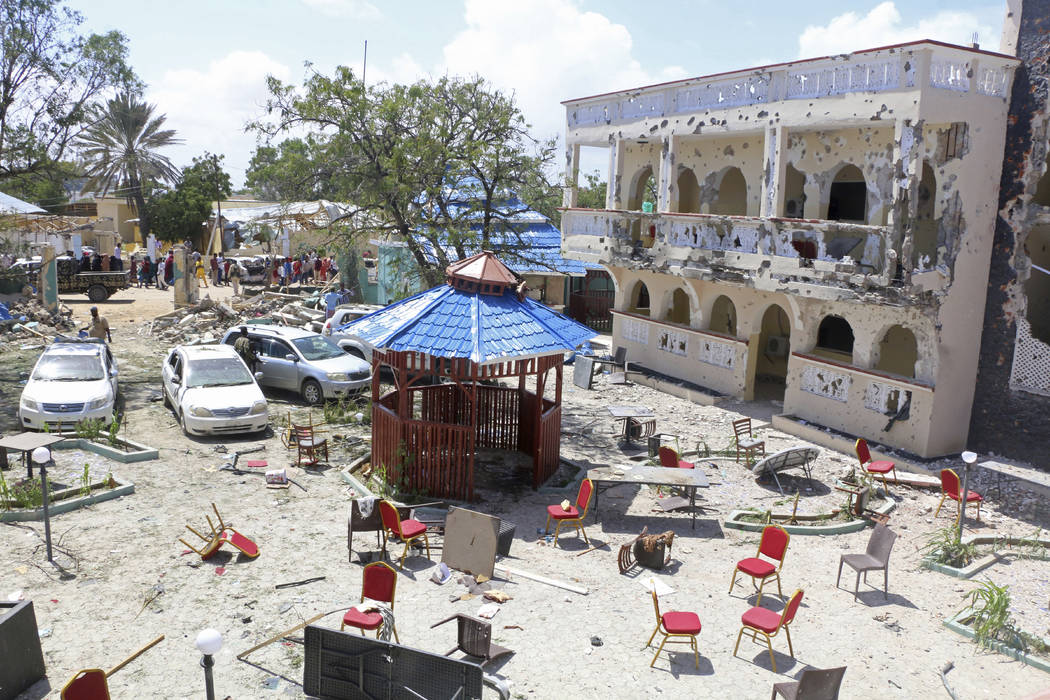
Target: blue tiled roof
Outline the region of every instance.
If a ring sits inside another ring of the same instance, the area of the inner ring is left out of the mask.
[[[401,351],[413,350],[444,358],[466,358],[478,364],[575,350],[580,344],[596,335],[594,331],[529,298],[520,301],[511,289],[501,296],[484,295],[456,290],[448,285],[440,285],[344,325],[338,330],[357,336],[373,347]]]
[[[490,236],[488,248],[496,252],[510,269],[519,274],[548,274],[555,272],[567,275],[584,275],[588,269],[600,269],[601,266],[563,258],[560,251],[561,233],[554,225],[544,219],[539,222],[515,226],[516,231],[494,231]],[[437,262],[432,243],[422,236],[417,236],[417,241],[431,262]],[[458,255],[451,246],[445,246],[445,259],[457,259]],[[469,256],[481,251],[476,246],[469,246],[465,253]],[[521,250],[520,257],[514,253]]]

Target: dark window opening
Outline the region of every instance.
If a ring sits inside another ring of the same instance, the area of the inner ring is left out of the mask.
[[[827,316],[822,320],[818,329],[817,344],[818,348],[840,352],[852,355],[854,342],[854,336],[851,326],[844,318],[837,316]]]
[[[831,186],[827,220],[864,221],[866,216],[866,186],[864,182],[834,182]]]

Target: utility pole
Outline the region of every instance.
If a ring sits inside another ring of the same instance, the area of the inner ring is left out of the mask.
[[[364,42],[364,57],[362,71],[362,84],[364,87],[366,78],[367,64],[367,39]]]
[[[219,244],[220,252],[224,250],[224,244],[222,239],[223,229],[222,231],[221,200],[221,193],[218,176],[219,172],[219,165],[217,155],[212,154],[216,192],[216,200],[217,214],[216,225]],[[209,255],[213,255],[213,251],[208,251]]]

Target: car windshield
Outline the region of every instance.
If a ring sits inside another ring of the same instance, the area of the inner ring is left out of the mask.
[[[191,388],[231,386],[249,384],[254,381],[252,376],[242,362],[238,359],[226,357],[222,358],[196,359],[189,362],[187,368],[186,387]]]
[[[33,379],[40,381],[97,381],[105,378],[104,369],[99,355],[84,354],[68,355],[44,355],[38,363],[34,371]]]
[[[329,359],[347,354],[341,348],[319,335],[313,335],[293,340],[292,342],[302,355],[309,361],[316,361]]]

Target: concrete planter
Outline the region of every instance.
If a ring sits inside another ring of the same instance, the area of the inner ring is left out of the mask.
[[[999,641],[991,641],[990,648],[1004,655],[1050,674],[1050,660],[1023,651]],[[970,639],[975,639],[976,635],[968,623],[973,614],[971,608],[961,611],[944,621],[944,625],[953,631]]]
[[[121,463],[128,463],[158,459],[159,451],[155,448],[129,440],[117,439],[117,443],[124,448],[77,437],[69,434],[65,439],[55,445],[54,449],[82,449]]]
[[[996,551],[978,558],[965,567],[958,568],[936,562],[932,554],[923,558],[923,565],[927,568],[956,578],[969,579],[981,571],[993,565],[1001,559]],[[1043,537],[1037,538],[1001,538],[990,535],[972,535],[962,538],[965,544],[987,545],[1004,544],[1009,546],[1026,545],[1030,546],[1037,545],[1050,550],[1050,538]]]
[[[117,485],[113,488],[105,488],[106,481],[102,480],[92,483],[92,490],[90,494],[82,496],[77,495],[80,491],[80,487],[71,487],[50,493],[49,513],[51,517],[67,512],[134,493],[134,484],[113,475],[113,480]],[[0,522],[31,521],[38,521],[43,519],[43,507],[28,509],[15,509],[7,511],[0,511]]]
[[[363,455],[355,460],[345,468],[339,471],[340,478],[354,489],[357,494],[356,498],[366,498],[375,497],[368,487],[351,474],[364,463],[370,460],[370,455]]]
[[[851,521],[828,524],[818,524],[823,521],[816,516],[808,515],[798,515],[795,519],[804,524],[788,524],[784,523],[791,515],[787,513],[774,513],[772,517],[772,524],[780,525],[791,535],[833,535],[846,534],[860,531],[870,526],[873,522],[864,518],[857,518]],[[754,516],[757,512],[750,510],[734,509],[727,517],[724,524],[725,528],[751,532],[761,532],[768,523],[757,523],[744,520],[745,516]],[[890,513],[895,507],[895,501],[889,500],[873,511],[883,515]]]
[[[0,658],[3,662],[0,666],[0,700],[13,700],[24,690],[46,676],[45,667],[32,600],[16,602],[0,602]]]

